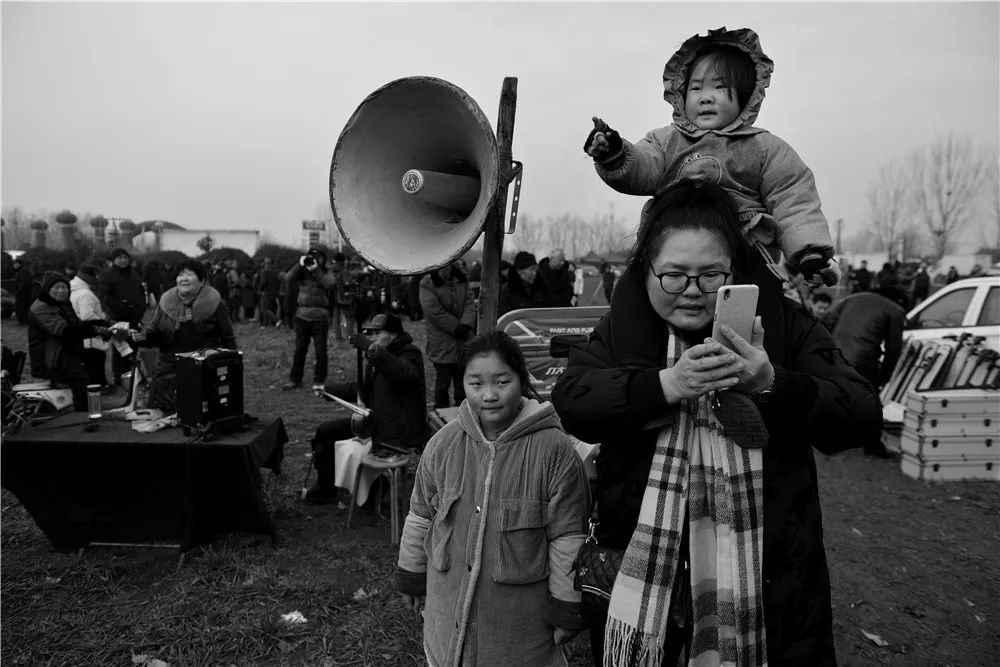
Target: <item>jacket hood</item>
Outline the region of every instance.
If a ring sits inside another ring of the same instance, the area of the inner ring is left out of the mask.
[[[69,288],[70,286],[70,279],[61,273],[53,271],[47,271],[43,277],[42,286],[38,297],[44,297],[43,300],[50,303],[57,303],[49,297],[49,292],[53,286],[60,282],[66,283]]]
[[[91,286],[88,282],[84,280],[78,275],[69,280],[69,284],[71,292],[74,292],[87,290],[91,290]]]
[[[698,137],[710,132],[721,134],[752,134],[761,130],[751,127],[757,118],[773,69],[773,61],[763,53],[758,36],[754,31],[746,28],[731,30],[722,27],[715,30],[709,30],[706,36],[695,35],[687,39],[665,65],[663,76],[664,99],[674,107],[673,120],[675,126],[687,136]],[[754,89],[738,117],[726,127],[719,130],[700,129],[686,118],[684,92],[685,86],[691,67],[699,52],[712,45],[723,45],[737,48],[748,54],[755,66],[756,78]]]
[[[551,428],[562,429],[562,425],[551,402],[540,403],[537,399],[522,398],[522,410],[515,420],[498,438],[495,442],[499,444],[516,440],[529,434]],[[465,399],[459,408],[458,419],[459,425],[467,434],[478,442],[483,443],[487,442],[477,416],[472,411],[469,401]]]

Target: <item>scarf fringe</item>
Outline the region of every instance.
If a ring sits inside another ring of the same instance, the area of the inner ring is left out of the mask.
[[[609,617],[605,629],[605,645],[603,659],[604,667],[619,667],[625,665],[656,667],[661,665],[664,654],[663,642],[659,637],[642,633],[636,628],[617,618]]]

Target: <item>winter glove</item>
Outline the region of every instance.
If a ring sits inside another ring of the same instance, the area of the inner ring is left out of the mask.
[[[356,333],[349,336],[348,340],[351,345],[360,350],[364,351],[368,350],[371,345],[372,340],[363,334]]]
[[[594,128],[590,132],[584,145],[584,151],[597,162],[603,164],[617,160],[620,156],[623,150],[622,140],[618,132],[609,127],[603,120],[597,117],[593,117]]]
[[[469,337],[472,331],[471,327],[463,323],[459,323],[453,331],[454,336],[460,340],[464,340]]]
[[[839,266],[829,253],[810,250],[802,254],[795,267],[789,266],[793,271],[800,273],[805,281],[816,286],[822,285],[833,286],[839,283],[841,276]]]

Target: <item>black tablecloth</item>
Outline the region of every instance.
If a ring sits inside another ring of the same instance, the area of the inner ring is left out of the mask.
[[[261,418],[250,423],[247,429],[203,443],[176,427],[146,434],[133,431],[129,421],[105,417],[94,432],[86,432],[87,413],[75,412],[7,437],[0,447],[0,483],[18,498],[56,549],[66,551],[97,542],[141,543],[151,542],[175,544],[184,550],[227,532],[275,533],[260,493],[260,467],[268,467],[278,473],[287,437],[281,418]]]

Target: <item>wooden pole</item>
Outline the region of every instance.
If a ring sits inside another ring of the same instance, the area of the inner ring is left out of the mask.
[[[484,227],[484,236],[478,329],[478,333],[490,332],[495,329],[499,311],[500,265],[505,231],[505,221],[508,185],[508,177],[512,168],[512,148],[517,92],[517,77],[504,77],[499,106],[497,130],[497,139],[501,179],[496,198],[487,215]]]

